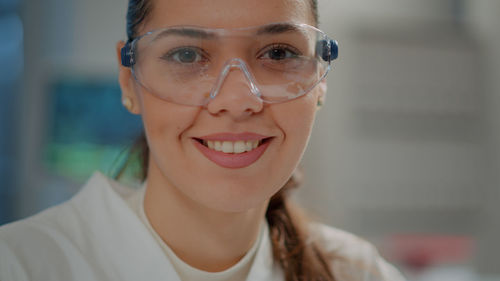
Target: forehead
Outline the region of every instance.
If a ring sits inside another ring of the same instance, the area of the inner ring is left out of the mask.
[[[147,31],[163,27],[179,25],[193,25],[214,28],[234,28],[261,25],[269,23],[282,22],[297,22],[310,24],[314,24],[312,12],[308,0],[202,0],[151,0],[152,8],[143,28],[141,33]]]

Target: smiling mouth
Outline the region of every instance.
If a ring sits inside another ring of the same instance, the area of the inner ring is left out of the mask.
[[[272,138],[267,138],[259,140],[251,140],[243,141],[245,140],[230,141],[208,140],[194,138],[198,142],[211,150],[231,154],[239,154],[252,151],[262,145],[269,141]]]

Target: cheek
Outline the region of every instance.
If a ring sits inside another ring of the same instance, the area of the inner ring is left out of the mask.
[[[286,139],[290,141],[300,141],[303,139],[307,139],[310,133],[315,117],[317,100],[317,96],[313,94],[309,94],[296,100],[281,104],[276,105],[276,107],[273,113],[277,124],[281,127]]]
[[[298,164],[305,150],[311,131],[315,116],[317,99],[315,95],[310,94],[295,100],[281,104],[271,106],[275,122],[281,129],[283,137],[280,147],[279,156],[277,159],[281,159],[281,163],[279,166],[283,173],[290,175]]]
[[[148,93],[143,93],[141,96],[141,113],[144,125],[150,144],[154,147],[159,141],[161,146],[168,147],[168,145],[175,145],[172,142],[181,138],[184,131],[185,131],[191,126],[199,112],[197,107],[184,106],[171,103],[161,100]]]

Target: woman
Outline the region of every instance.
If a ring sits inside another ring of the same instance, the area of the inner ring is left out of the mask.
[[[286,190],[295,184],[292,175],[305,149],[316,113],[326,91],[325,77],[331,62],[337,56],[336,43],[314,27],[318,24],[316,2],[311,0],[218,1],[148,0],[130,0],[127,20],[128,41],[118,43],[117,52],[120,63],[119,79],[124,106],[132,113],[142,115],[146,138],[141,142],[144,155],[144,184],[137,192],[96,173],[77,196],[68,202],[26,220],[3,227],[0,231],[0,280],[333,280],[403,280],[400,274],[383,260],[369,244],[339,230],[308,222],[286,201]]]

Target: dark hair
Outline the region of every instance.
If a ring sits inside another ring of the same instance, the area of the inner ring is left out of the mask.
[[[291,203],[287,195],[290,190],[299,186],[301,182],[301,176],[296,171],[279,192],[272,196],[266,212],[266,218],[269,224],[274,258],[282,267],[287,281],[317,280],[326,281],[335,281],[327,258],[314,242],[307,242],[309,222],[302,214],[301,209]],[[124,163],[119,169],[115,177],[119,179],[127,168],[133,161],[140,161],[140,170],[136,176],[139,180],[144,181],[147,176],[149,157],[149,149],[146,137],[143,132],[133,145]],[[152,9],[151,0],[129,0],[127,16],[127,33],[129,41],[137,36],[137,31]],[[309,0],[312,13],[316,25],[318,22],[317,0]]]
[[[137,32],[139,27],[144,21],[150,12],[152,8],[152,4],[150,0],[129,0],[128,8],[127,13],[127,35],[129,42],[133,39],[138,35]],[[314,24],[317,25],[319,24],[319,20],[317,0],[308,0],[310,5],[311,11],[313,16]]]

